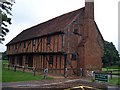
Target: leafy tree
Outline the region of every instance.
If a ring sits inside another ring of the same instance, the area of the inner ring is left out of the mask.
[[[110,42],[104,41],[104,52],[103,61],[102,59],[103,65],[104,67],[113,65],[117,65],[118,63],[119,61],[120,63],[119,59],[120,60],[118,51],[116,49],[112,42]]]
[[[2,60],[8,60],[8,58],[6,54],[6,51],[2,53]]]
[[[6,35],[9,31],[8,27],[7,29],[8,24],[11,24],[11,17],[9,17],[13,15],[12,14],[11,12],[14,0],[1,0],[0,3],[0,43],[3,43],[1,42],[5,40],[4,37],[5,35],[6,37]]]

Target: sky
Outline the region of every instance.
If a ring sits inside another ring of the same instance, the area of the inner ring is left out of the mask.
[[[6,46],[5,45],[17,35],[24,30],[28,28],[33,26],[51,19],[58,16],[62,15],[62,14],[70,12],[78,9],[84,7],[85,3],[85,0],[15,0],[15,4],[13,6],[12,15],[13,13],[12,20],[12,24],[8,26],[8,27],[10,31],[5,38],[4,44],[0,44],[0,52],[2,52],[6,50]],[[120,0],[94,0],[94,14],[95,20],[104,39],[105,40],[113,43],[117,49],[118,51],[118,3]]]

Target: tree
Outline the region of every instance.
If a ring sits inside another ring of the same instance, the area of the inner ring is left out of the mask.
[[[0,1],[0,43],[2,43],[2,41],[6,40],[4,38],[9,31],[8,27],[7,29],[8,24],[11,24],[11,17],[9,17],[13,15],[12,14],[11,12],[14,1],[15,0],[5,0],[3,1],[4,0]]]
[[[8,58],[6,54],[6,51],[2,53],[2,60],[8,60]]]
[[[102,59],[103,65],[104,67],[113,65],[117,65],[120,59],[119,54],[112,42],[110,42],[104,41],[104,52],[103,61]]]

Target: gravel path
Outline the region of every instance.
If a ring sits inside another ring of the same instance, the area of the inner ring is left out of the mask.
[[[48,89],[53,90],[58,90],[58,88],[61,90],[67,88],[75,87],[78,86],[82,86],[80,85],[84,86],[88,86],[96,88],[107,88],[108,86],[112,87],[114,87],[106,83],[91,82],[90,82],[84,79],[71,79],[59,78],[61,79],[49,80],[34,81],[22,82],[18,82],[4,83],[2,85],[3,89],[1,90],[9,90],[8,88],[15,88],[10,90],[15,90],[14,89],[16,90],[16,88],[20,88],[18,89],[23,88],[21,89],[25,88],[25,90],[27,90],[29,88],[31,90],[36,90],[36,88],[40,90],[44,90],[42,89],[47,88],[47,90],[50,90]],[[119,90],[119,88],[115,87],[118,89],[107,89],[110,90]],[[49,89],[51,88],[56,88],[54,89]]]

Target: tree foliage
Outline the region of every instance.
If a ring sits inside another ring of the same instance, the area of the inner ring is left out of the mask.
[[[2,60],[8,60],[8,58],[6,54],[6,51],[2,53]]]
[[[104,67],[114,65],[118,65],[118,62],[120,62],[119,60],[120,60],[118,51],[116,49],[112,42],[110,42],[104,41],[104,51],[103,62],[102,60],[103,64]]]
[[[8,24],[11,24],[11,17],[9,17],[13,15],[12,14],[11,12],[14,1],[15,0],[3,0],[5,1],[0,1],[0,43],[2,43],[2,41],[6,40],[4,38],[9,31],[8,27],[7,29]]]

